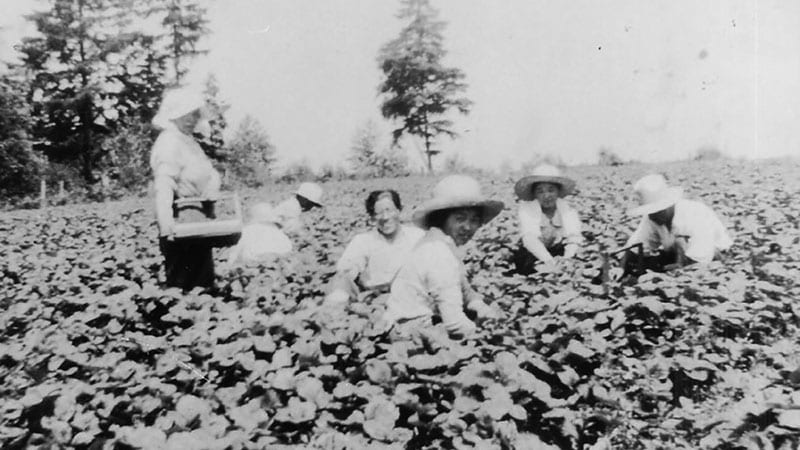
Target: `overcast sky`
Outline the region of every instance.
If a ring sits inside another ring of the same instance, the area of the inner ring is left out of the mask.
[[[527,161],[537,154],[558,154],[568,163],[594,162],[598,148],[606,147],[626,158],[655,161],[686,157],[702,146],[714,146],[733,156],[762,157],[800,154],[800,2],[776,0],[743,1],[643,0],[506,0],[495,2],[472,0],[432,0],[449,26],[445,29],[446,62],[464,70],[469,87],[466,94],[475,104],[469,116],[455,116],[456,140],[443,139],[440,146],[446,152],[459,152],[472,164],[494,166],[505,160]],[[377,90],[381,78],[376,59],[380,46],[397,35],[402,25],[395,17],[399,2],[359,0],[219,0],[210,4],[210,53],[196,63],[189,77],[199,83],[212,71],[221,83],[222,95],[232,106],[228,116],[233,128],[245,113],[257,117],[270,135],[283,163],[306,157],[316,166],[345,158],[356,129],[372,118],[387,132],[392,126],[380,118]],[[0,57],[10,58],[12,46],[27,32],[22,17],[39,2],[31,0],[1,0],[4,14],[0,18]],[[412,143],[405,143],[413,159],[418,160]]]

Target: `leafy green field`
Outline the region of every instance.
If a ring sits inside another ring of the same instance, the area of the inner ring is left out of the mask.
[[[590,281],[598,272],[600,249],[620,245],[637,221],[626,216],[629,183],[650,168],[638,166],[575,168],[580,193],[571,200],[584,217],[586,242],[581,259],[554,272],[528,277],[504,276],[510,251],[518,240],[511,179],[483,179],[484,188],[507,202],[507,210],[477,234],[466,261],[477,291],[503,311],[503,318],[484,327],[476,339],[452,345],[438,327],[426,331],[421,339],[391,341],[374,326],[382,308],[379,299],[365,298],[341,312],[316,309],[340,251],[353,233],[367,226],[362,204],[368,190],[379,186],[397,188],[410,210],[426,198],[435,179],[405,179],[327,184],[329,205],[309,218],[314,233],[295,243],[300,251],[284,262],[221,274],[214,294],[190,295],[157,288],[160,261],[152,210],[145,200],[12,212],[1,216],[0,373],[0,442],[3,448],[214,448],[500,448],[795,448],[800,442],[800,303],[799,163],[782,161],[714,162],[665,165],[668,178],[721,213],[736,243],[726,263],[687,269],[677,275],[645,275],[636,286],[614,286],[608,291]],[[246,192],[247,199],[277,200],[289,191]]]

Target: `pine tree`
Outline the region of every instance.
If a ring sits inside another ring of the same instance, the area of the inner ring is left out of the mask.
[[[466,89],[464,73],[460,69],[443,66],[441,61],[445,54],[442,31],[446,24],[437,19],[438,13],[427,0],[402,0],[402,7],[398,17],[409,21],[398,37],[383,46],[378,62],[385,77],[378,90],[384,97],[381,109],[383,117],[394,120],[402,120],[402,125],[393,131],[394,144],[406,133],[423,139],[429,172],[433,170],[432,157],[441,152],[433,147],[437,137],[442,134],[453,138],[458,135],[452,129],[452,122],[444,117],[452,108],[463,114],[468,114],[471,103],[467,98],[458,96]]]
[[[271,143],[268,135],[261,124],[251,116],[247,115],[241,122],[235,132],[228,147],[229,162],[228,167],[235,177],[247,186],[256,186],[262,184],[272,170],[272,167],[276,160],[274,147]]]
[[[75,162],[85,180],[92,182],[97,178],[94,170],[104,155],[100,142],[105,134],[112,132],[119,123],[131,117],[150,116],[160,93],[158,59],[146,50],[153,40],[140,31],[131,30],[132,16],[142,13],[133,0],[50,0],[48,10],[30,14],[27,18],[34,23],[40,35],[23,39],[21,49],[23,66],[31,81],[29,96],[34,120],[33,133],[41,149],[50,159]],[[150,66],[138,64],[149,59]]]
[[[375,123],[370,120],[357,130],[352,143],[349,161],[354,172],[358,175],[364,177],[380,177],[408,175],[408,161],[400,148],[396,146],[380,149],[380,137]]]
[[[200,143],[203,148],[211,158],[221,163],[225,163],[230,159],[226,152],[223,133],[227,127],[227,122],[223,114],[230,107],[219,98],[219,87],[215,76],[211,73],[206,79],[203,93],[210,125],[210,131],[209,135],[201,138]]]
[[[166,50],[172,66],[172,77],[175,85],[180,85],[188,70],[188,62],[194,57],[208,52],[208,50],[199,48],[198,44],[201,38],[209,33],[207,26],[208,21],[206,17],[207,11],[197,0],[160,0],[163,2],[162,9],[164,13],[162,24],[165,30],[163,38],[166,43]]]
[[[45,161],[33,148],[30,140],[29,131],[32,123],[24,95],[26,89],[22,82],[4,74],[0,79],[0,196],[28,194],[34,192],[38,185],[40,175],[44,168]]]

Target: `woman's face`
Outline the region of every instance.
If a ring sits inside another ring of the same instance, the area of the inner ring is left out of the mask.
[[[374,206],[374,214],[372,217],[375,222],[377,230],[383,235],[387,237],[391,237],[398,231],[400,222],[399,219],[400,211],[395,205],[390,196],[380,196]]]
[[[649,219],[655,223],[662,226],[671,226],[672,220],[674,216],[674,205],[663,210],[652,213],[648,215]]]
[[[551,183],[542,182],[534,184],[533,190],[534,196],[541,206],[542,208],[547,209],[555,208],[557,199],[558,199],[560,190],[558,185]]]
[[[203,134],[209,127],[208,121],[205,117],[201,109],[197,109],[174,120],[174,122],[179,130],[185,134],[190,135],[196,132]]]
[[[442,231],[453,239],[456,245],[460,246],[465,244],[471,239],[482,223],[480,211],[478,208],[458,208],[449,213],[444,223]]]

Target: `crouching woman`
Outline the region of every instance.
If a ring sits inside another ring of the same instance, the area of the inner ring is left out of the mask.
[[[502,202],[484,197],[477,181],[470,177],[461,175],[452,175],[443,179],[435,186],[433,197],[414,213],[413,222],[427,232],[414,248],[392,284],[383,320],[389,325],[398,325],[402,328],[419,328],[428,327],[436,321],[435,317],[441,320],[450,335],[457,338],[468,336],[476,329],[476,324],[465,315],[465,307],[473,311],[479,319],[494,318],[498,315],[495,310],[484,303],[482,299],[468,284],[465,267],[457,250],[471,239],[479,227],[489,222],[500,213],[504,206]]]

